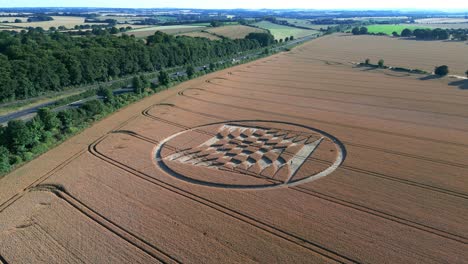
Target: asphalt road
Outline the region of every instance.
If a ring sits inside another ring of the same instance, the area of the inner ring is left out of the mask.
[[[6,115],[0,116],[0,125],[5,125],[11,120],[20,119],[24,121],[27,121],[32,119],[40,108],[46,107],[54,105],[58,101],[53,101],[46,103],[42,104],[26,109],[11,113]],[[59,112],[67,109],[76,108],[80,107],[83,104],[88,101],[96,99],[103,99],[102,97],[96,96],[92,96],[87,98],[73,102],[69,104],[51,109],[55,112]],[[313,39],[317,37],[317,35],[312,35],[293,40],[283,44],[283,45],[271,49],[277,51],[297,44],[303,42]],[[253,54],[238,56],[240,57],[235,58],[235,61],[239,61],[252,58],[258,56],[263,52],[258,52]],[[133,92],[133,88],[122,88],[112,91],[116,95]],[[185,71],[179,71],[169,75],[172,77],[179,77],[187,75]],[[208,69],[208,65],[203,65],[195,68],[196,71],[200,71]],[[151,81],[157,84],[157,78]],[[223,63],[226,61],[220,61],[217,63]]]

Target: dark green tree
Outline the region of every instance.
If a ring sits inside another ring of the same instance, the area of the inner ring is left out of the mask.
[[[352,32],[353,35],[359,35],[360,33],[359,27],[354,27],[351,32]]]
[[[89,117],[91,117],[95,116],[104,112],[105,108],[104,104],[99,100],[92,100],[84,103],[81,107]]]
[[[53,112],[48,108],[42,108],[38,110],[37,115],[41,121],[44,125],[44,129],[48,131],[51,131],[59,127],[60,123],[56,115],[57,114]]]
[[[290,38],[289,38],[291,41],[294,40],[294,36],[290,36]]]
[[[132,80],[132,86],[134,90],[135,93],[139,94],[143,93],[144,87],[143,82],[142,84],[141,78],[138,77],[140,76],[134,76]]]
[[[215,71],[216,69],[216,64],[212,62],[209,64],[209,68],[211,71]]]
[[[112,103],[114,99],[114,95],[112,89],[109,87],[107,87],[99,86],[96,93],[97,95],[104,98],[104,102],[107,103]]]
[[[61,124],[61,129],[64,131],[70,130],[74,125],[74,117],[72,113],[72,110],[64,110],[66,111],[62,111],[57,114],[57,118],[60,120]]]
[[[449,69],[447,65],[444,65],[440,66],[436,66],[434,72],[436,75],[440,76],[444,76],[448,74],[449,73]]]
[[[413,33],[410,29],[406,28],[401,32],[401,36],[404,37],[409,37],[413,36]]]
[[[23,121],[19,120],[13,120],[8,122],[8,125],[5,134],[7,141],[7,146],[10,151],[14,154],[20,154],[25,151],[29,147],[32,145],[34,139],[32,133]]]
[[[381,68],[385,67],[384,66],[384,60],[382,59],[381,58],[378,62],[378,66]]]
[[[166,71],[160,71],[158,76],[158,80],[160,85],[168,85],[170,81],[170,78]]]
[[[9,159],[10,153],[7,148],[3,147],[5,146],[0,146],[0,173],[5,173],[10,171],[11,167]]]
[[[269,33],[250,33],[244,38],[250,40],[255,40],[263,47],[268,46],[274,43],[274,36]]]
[[[368,33],[368,31],[367,27],[361,27],[359,30],[359,34],[362,35],[364,35]]]
[[[192,78],[194,76],[195,72],[195,70],[193,66],[192,65],[188,65],[190,66],[187,66],[186,71],[187,76],[190,78]]]
[[[143,86],[143,89],[148,88],[150,85],[151,84],[149,79],[148,79],[146,75],[142,74],[139,77]]]

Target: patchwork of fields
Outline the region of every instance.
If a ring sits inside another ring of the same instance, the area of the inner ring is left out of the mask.
[[[316,34],[319,32],[315,30],[309,30],[275,24],[267,21],[262,21],[260,22],[254,23],[253,25],[270,31],[272,35],[274,35],[275,39],[284,39],[287,37],[294,36],[294,38],[299,38],[310,35]]]
[[[206,30],[207,32],[233,39],[239,39],[244,38],[250,33],[262,33],[267,31],[260,29],[242,25],[233,25],[231,26],[227,26],[211,28]]]
[[[424,29],[428,27],[411,25],[399,24],[395,24],[397,25],[370,25],[366,26],[368,30],[369,33],[383,33],[388,35],[392,35],[393,32],[397,32],[400,35],[403,30],[407,28],[413,31],[416,29]]]
[[[50,263],[65,260],[69,263],[254,263],[463,263],[468,257],[468,160],[468,121],[466,92],[438,81],[423,81],[411,76],[391,76],[353,68],[346,61],[374,54],[400,65],[403,59],[412,64],[418,60],[429,65],[440,62],[423,52],[437,54],[437,48],[416,42],[364,36],[337,35],[317,39],[286,52],[189,81],[124,108],[0,180],[0,256],[5,263]],[[464,62],[456,43],[443,43],[451,45],[447,54]],[[408,46],[412,54],[394,55],[399,51],[398,40]]]

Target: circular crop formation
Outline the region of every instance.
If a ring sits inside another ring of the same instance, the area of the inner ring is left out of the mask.
[[[184,181],[200,185],[220,188],[243,189],[259,189],[274,188],[297,185],[312,181],[328,175],[341,165],[345,157],[345,151],[343,145],[334,137],[322,131],[312,128],[287,122],[271,121],[229,121],[209,124],[186,130],[175,134],[160,142],[155,149],[154,154],[157,165],[170,175]]]

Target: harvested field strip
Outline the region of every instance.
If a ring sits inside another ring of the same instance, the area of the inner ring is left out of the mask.
[[[344,164],[341,167],[341,168],[366,174],[389,180],[396,181],[418,187],[450,195],[456,196],[461,198],[468,199],[468,194],[455,191],[435,186],[430,185],[423,183],[405,179],[392,176],[372,171],[363,169],[348,165]],[[174,106],[178,109],[200,115],[204,115],[206,114],[187,109],[182,107]],[[163,122],[173,125],[182,127],[184,126],[167,120]],[[216,118],[220,120],[224,120],[224,118],[220,116],[215,116],[211,114],[206,116],[212,117]],[[364,146],[366,148],[372,149],[372,147]],[[446,163],[442,160],[442,164]],[[159,117],[158,120],[162,120]],[[346,145],[350,145],[348,142]],[[422,159],[426,161],[426,158]],[[445,164],[451,166],[453,165],[447,164]],[[312,158],[314,160],[318,160],[313,158]]]
[[[55,195],[66,202],[71,206],[87,217],[112,233],[113,233],[130,244],[154,258],[164,263],[181,263],[160,250],[153,245],[143,240],[135,235],[130,231],[126,230],[104,216],[100,214],[60,188],[52,185],[39,185],[29,190],[30,191],[43,191],[51,193]]]
[[[230,88],[233,90],[241,90],[250,91],[250,95],[254,95],[254,93],[270,94],[286,96],[287,97],[296,97],[303,98],[318,99],[322,101],[326,101],[333,102],[348,104],[368,106],[382,108],[398,110],[411,111],[441,115],[453,116],[458,117],[464,117],[468,118],[468,114],[462,114],[442,112],[437,111],[423,110],[418,109],[414,108],[406,108],[391,106],[385,106],[381,104],[375,104],[354,102],[345,100],[340,100],[323,97],[312,96],[304,95],[293,95],[289,93],[279,93],[271,91],[261,90],[257,90],[253,91],[247,88],[236,87],[234,88],[214,83],[211,84],[225,88]],[[217,92],[217,94],[228,96],[235,96],[234,94],[230,93],[221,92]],[[270,102],[275,102],[274,100]],[[466,112],[465,110],[461,112]],[[284,97],[281,98],[284,99]]]
[[[427,123],[411,121],[407,120],[401,120],[394,118],[390,117],[384,118],[377,115],[371,115],[356,113],[352,113],[345,111],[328,109],[316,107],[305,107],[308,109],[313,109],[326,112],[333,113],[339,113],[345,116],[364,116],[381,120],[392,121],[399,123],[411,124],[430,128],[432,127],[445,129],[450,128],[450,129],[462,132],[468,132],[468,129],[465,128],[465,121],[462,121],[458,127],[450,126],[451,123],[446,120],[447,126],[436,125]],[[213,103],[222,105],[235,107],[235,105],[225,104],[203,99],[195,97],[190,95],[184,94],[184,96],[196,100],[209,103]],[[264,111],[273,114],[279,114],[291,117],[300,118],[297,116],[295,116],[268,111]],[[247,100],[253,100],[248,97],[236,96],[231,96]],[[246,107],[245,110],[258,111],[262,111],[264,110],[252,109]],[[267,102],[267,100],[255,99],[255,100]],[[217,94],[214,92],[208,92],[210,93]]]
[[[338,126],[342,127],[349,128],[357,129],[365,131],[370,131],[388,135],[392,135],[402,137],[421,140],[431,142],[435,142],[443,144],[447,144],[457,146],[468,148],[468,144],[458,143],[460,142],[454,142],[436,139],[432,138],[417,136],[387,131],[388,130],[383,130],[363,127],[359,126],[349,125],[317,119],[307,118],[310,120],[316,122]],[[206,113],[197,112],[180,107],[178,107],[178,108],[195,113],[201,114],[205,114]],[[207,116],[213,116],[211,115],[207,114],[209,115]]]
[[[313,91],[319,91],[332,93],[343,94],[374,97],[381,98],[397,99],[410,101],[423,102],[435,103],[448,104],[452,104],[461,106],[466,107],[468,104],[460,103],[454,103],[446,101],[420,99],[404,97],[390,96],[382,95],[378,95],[370,93],[362,93],[350,92],[346,90],[333,90],[327,89],[295,87],[291,86],[281,86],[272,84],[267,87],[272,87],[281,89],[282,88],[287,88],[288,90]],[[223,78],[217,78],[208,81],[208,83],[215,85],[220,85],[234,89],[243,89],[234,86],[230,86],[218,83],[212,80],[221,80],[235,83],[239,83],[232,80]],[[265,86],[267,85],[257,82],[243,81],[242,84],[253,85],[261,85]],[[361,86],[356,86],[359,87]]]
[[[148,182],[175,193],[193,201],[220,212],[239,221],[249,224],[264,231],[316,253],[337,262],[344,263],[356,263],[358,262],[315,243],[282,230],[270,225],[257,220],[236,210],[230,209],[222,205],[204,198],[198,195],[186,191],[178,187],[166,183],[152,177],[144,173],[137,171],[130,167],[120,162],[106,156],[97,151],[96,147],[104,138],[89,146],[89,152],[96,157],[114,166]]]
[[[409,226],[431,233],[435,234],[439,236],[463,243],[467,243],[467,238],[459,235],[448,232],[409,220],[374,209],[370,208],[357,204],[347,201],[338,199],[334,197],[312,190],[306,188],[298,187],[291,188],[317,197],[348,207],[364,212],[384,218],[388,220],[397,222],[401,224]],[[159,118],[156,120],[163,122],[179,127],[184,128],[187,126],[182,125],[169,121]],[[146,111],[145,115],[151,118],[156,118],[150,114]],[[152,139],[150,142],[148,143],[153,143]],[[344,166],[345,170],[348,166]],[[218,119],[223,120],[222,117]]]
[[[458,97],[464,98],[468,98],[468,95],[455,95],[455,92],[451,93],[433,93],[425,91],[416,91],[404,89],[400,89],[394,88],[391,90],[396,91],[401,91],[407,93],[415,93],[419,94],[423,92],[425,94],[437,96],[440,95]],[[233,73],[232,75],[234,76],[238,76],[240,77],[249,79],[250,78],[258,80],[267,80],[275,82],[279,82],[290,83],[294,82],[298,84],[306,84],[304,83],[299,82],[296,80],[286,79],[282,79],[264,78],[256,76],[257,77],[243,76],[237,75]],[[361,85],[357,84],[355,85],[351,84],[347,85],[347,86],[355,88],[362,88],[363,83],[367,83],[367,81],[362,81],[360,82],[355,82],[357,83],[361,83]],[[316,81],[313,83],[318,84],[338,85],[339,83],[340,82],[333,83],[335,82],[324,82]],[[335,78],[329,78],[329,80],[344,81],[343,79]],[[424,84],[419,85],[421,86],[413,85],[414,88],[418,87],[425,88]],[[347,82],[352,83],[354,82],[346,79]],[[321,76],[317,75],[317,79]],[[369,88],[363,88],[364,89],[371,89]]]

